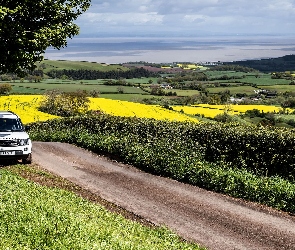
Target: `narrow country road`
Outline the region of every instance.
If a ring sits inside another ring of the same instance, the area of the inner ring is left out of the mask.
[[[69,144],[50,142],[33,142],[33,159],[34,163],[98,195],[104,199],[140,216],[157,225],[165,225],[185,239],[194,241],[209,249],[224,250],[236,249],[271,250],[295,249],[295,217],[252,203],[246,202],[204,190],[193,186],[180,183],[169,179],[151,175],[143,172],[131,166],[118,163],[85,150]]]

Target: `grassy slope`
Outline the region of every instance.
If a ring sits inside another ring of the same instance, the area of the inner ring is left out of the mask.
[[[66,69],[68,70],[72,69],[74,70],[78,69],[93,70],[105,71],[116,70],[120,69],[121,70],[127,70],[129,69],[120,65],[113,64],[111,65],[98,63],[94,62],[76,61],[66,61],[59,60],[61,61],[49,60],[45,60],[40,63],[37,64],[37,66],[44,64],[46,68],[44,70],[45,73],[53,69],[58,70]]]
[[[207,88],[207,89],[211,94],[215,93],[216,94],[226,90],[229,90],[231,95],[233,95],[239,93],[244,93],[248,95],[250,95],[254,94],[254,90],[256,90],[256,89],[250,86],[235,86],[231,87],[219,87]]]
[[[152,227],[144,226],[136,222],[127,220],[121,215],[109,212],[102,206],[91,202],[78,196],[72,192],[63,189],[46,187],[23,179],[18,175],[23,175],[32,177],[41,182],[55,186],[59,185],[75,191],[79,189],[66,181],[31,166],[31,167],[17,165],[13,167],[0,169],[0,216],[1,220],[0,229],[0,243],[1,249],[108,249],[179,249],[201,249],[195,244],[186,243],[170,231],[162,227]]]

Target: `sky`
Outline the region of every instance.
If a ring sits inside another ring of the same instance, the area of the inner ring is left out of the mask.
[[[277,57],[295,53],[295,0],[92,0],[90,8],[74,22],[80,27],[80,34],[73,39],[69,39],[68,47],[61,50],[46,50],[46,58],[56,60],[62,59],[73,60],[82,60],[109,63],[120,63],[134,61],[163,62],[186,61],[196,62],[205,61],[228,61]]]
[[[145,36],[149,37],[158,36],[191,36],[246,35],[278,35],[295,36],[295,0],[110,0],[106,1],[102,0],[92,0],[91,6],[88,11],[82,14],[75,22],[80,28],[80,36],[91,37],[118,36]]]

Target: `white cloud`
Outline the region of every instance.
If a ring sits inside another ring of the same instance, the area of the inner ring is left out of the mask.
[[[193,22],[205,22],[206,20],[207,18],[208,20],[208,16],[196,14],[197,15],[185,15],[184,17],[184,21]]]
[[[148,10],[148,6],[143,5],[139,7],[139,10],[142,12],[144,12]]]
[[[158,14],[154,12],[146,13],[130,13],[126,12],[128,13],[85,13],[83,17],[80,20],[80,22],[87,21],[90,23],[94,23],[98,25],[120,25],[124,24],[128,25],[133,24],[131,25],[149,24],[147,23],[157,24],[161,24],[163,19],[163,16]]]
[[[117,27],[128,32],[131,26],[137,26],[139,31],[149,33],[157,31],[164,33],[169,31],[177,34],[195,32],[197,28],[201,31],[211,32],[258,33],[291,33],[295,34],[295,30],[293,31],[292,26],[295,22],[295,0],[229,0],[139,0],[112,0],[106,1],[96,0],[92,0],[92,7],[78,19],[77,23],[81,28],[81,33],[99,33],[102,27],[106,30],[116,30]]]
[[[269,3],[267,8],[272,11],[281,11],[294,12],[295,8],[293,1],[285,0],[282,0],[278,1],[273,1]]]

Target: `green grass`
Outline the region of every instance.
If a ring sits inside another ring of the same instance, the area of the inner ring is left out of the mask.
[[[257,79],[254,75],[250,76],[248,76],[240,81],[250,83],[256,84],[261,87],[271,85],[276,85],[285,84],[285,85],[290,83],[290,80],[282,79],[271,79],[271,75],[269,74],[260,74],[258,78]]]
[[[143,84],[148,84],[149,86],[149,80],[152,80],[152,84],[157,84],[158,78],[152,77],[147,78],[143,77],[145,78],[140,78],[126,79],[126,81],[134,84],[138,83]]]
[[[54,79],[48,78],[50,79],[44,79],[43,78],[42,83],[51,84],[83,84],[91,85],[92,84],[103,84],[108,80],[104,79],[90,80],[68,80]]]
[[[166,92],[174,92],[172,93],[176,92],[177,96],[191,96],[195,95],[199,96],[200,94],[198,90],[188,90],[172,89],[163,90]]]
[[[62,189],[45,187],[34,183],[22,178],[8,169],[0,169],[0,241],[1,249],[52,249],[56,250],[61,249],[138,249],[156,249],[201,249],[195,244],[191,244],[183,241],[176,235],[163,227],[151,228],[126,219],[122,216],[117,214],[108,212],[105,208],[100,205],[92,203],[82,198],[71,192]],[[39,174],[45,176],[50,174],[43,172],[39,172]],[[17,164],[16,168],[22,168],[23,166]]]
[[[99,97],[109,99],[125,101],[137,102],[141,102],[143,99],[148,98],[153,98],[154,96],[147,94],[100,94]]]
[[[228,77],[234,76],[243,77],[241,76],[246,75],[248,74],[243,72],[229,71],[214,71],[208,70],[204,72],[206,73],[205,74],[210,78],[214,78],[221,77],[225,75],[230,76]]]
[[[242,118],[247,122],[253,124],[257,124],[261,122],[263,119],[264,118],[256,117],[252,118],[248,117],[244,117],[246,118]]]
[[[271,74],[259,73],[257,74],[257,78],[255,73],[249,73],[230,71],[206,71],[206,75],[207,74],[209,78],[216,78],[221,77],[226,75],[230,77],[234,76],[241,77],[245,76],[246,77],[240,79],[220,80],[215,80],[218,82],[225,82],[232,81],[230,82],[238,81],[246,83],[258,84],[256,85],[261,86],[274,85],[285,84],[289,84],[291,80],[281,79],[271,79]]]
[[[64,69],[69,70],[83,69],[86,70],[95,70],[104,71],[119,70],[117,69],[123,70],[127,70],[129,69],[120,65],[112,64],[111,65],[98,63],[94,62],[77,61],[57,60],[45,60],[40,63],[37,63],[37,67],[41,65],[45,65],[44,72],[46,73],[51,70],[60,70]]]
[[[295,115],[293,114],[278,114],[280,115],[276,115],[276,117],[282,118],[286,120],[291,120],[291,119],[295,120]]]
[[[222,92],[226,90],[229,90],[231,95],[234,95],[238,93],[244,93],[248,95],[250,95],[254,94],[254,90],[256,90],[256,88],[249,86],[231,86],[233,87],[227,86],[229,87],[217,87],[207,88],[207,89],[211,94],[214,93],[216,94]]]
[[[25,86],[24,84],[19,86],[14,85],[12,88],[12,90],[11,94],[44,94],[46,91],[46,89],[35,87]]]
[[[118,88],[119,86],[114,86],[98,84],[87,84],[83,82],[83,85],[79,82],[71,83],[73,82],[66,82],[62,84],[60,83],[48,83],[44,82],[36,83],[19,83],[15,82],[17,83],[13,83],[12,94],[18,93],[22,94],[25,93],[42,94],[46,91],[51,90],[58,90],[67,92],[81,90],[85,90],[88,92],[95,90],[100,92],[101,93],[118,93]],[[121,86],[124,92],[124,93],[131,94],[144,94],[146,93],[139,88],[130,86]]]
[[[290,91],[293,92],[295,91],[295,85],[273,85],[271,86],[265,86],[265,89],[275,91],[279,92],[277,93],[282,93]]]

